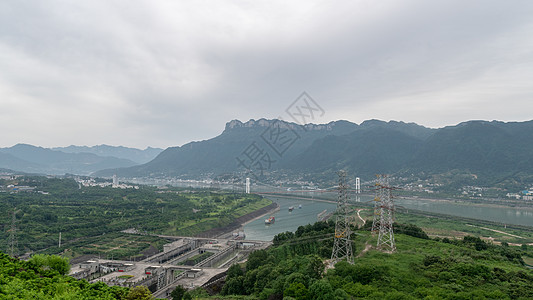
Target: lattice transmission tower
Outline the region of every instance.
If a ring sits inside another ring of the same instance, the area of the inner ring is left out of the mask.
[[[12,219],[8,244],[8,249],[7,249],[10,256],[13,257],[17,254],[16,252],[17,248],[16,229],[16,208],[14,208],[12,215]]]
[[[346,180],[346,171],[339,171],[338,174],[339,178],[337,206],[336,211],[336,221],[335,228],[334,243],[331,260],[333,264],[337,263],[338,261],[345,260],[352,264],[354,263],[353,250],[352,246],[350,222],[348,203],[348,198]]]
[[[374,208],[373,221],[371,230],[372,234],[375,234],[379,232],[379,230],[381,215],[383,215],[383,212],[381,199],[383,199],[384,198],[382,186],[382,175],[376,175],[375,186]]]
[[[377,248],[387,251],[394,252],[396,249],[393,229],[394,217],[394,205],[391,191],[395,188],[390,187],[387,175],[377,175],[376,190],[376,195],[374,201],[374,217],[372,227],[372,234],[378,234]]]

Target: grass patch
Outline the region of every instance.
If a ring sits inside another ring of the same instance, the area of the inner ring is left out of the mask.
[[[152,246],[161,251],[163,249],[163,245],[169,242],[167,239],[145,235],[135,235],[122,233],[118,232],[119,233],[112,233],[96,237],[90,237],[70,243],[66,246],[68,250],[63,252],[65,257],[72,258],[89,254],[98,255],[103,258],[128,259],[135,257],[142,256],[141,252],[146,250]],[[59,250],[56,248],[52,248],[42,252],[42,253],[49,254],[55,253]]]
[[[522,258],[527,265],[532,266],[533,266],[533,258],[531,257],[526,256],[522,256]]]
[[[453,239],[461,239],[465,236],[470,235],[478,236],[488,241],[491,241],[497,244],[504,242],[511,244],[533,243],[533,230],[526,228],[523,230],[516,228],[506,228],[503,225],[499,226],[495,224],[486,224],[482,221],[477,222],[473,221],[467,221],[451,216],[447,218],[408,213],[396,212],[396,222],[406,224],[414,224],[420,227],[431,237],[447,237]],[[365,218],[368,222],[372,222],[373,218],[373,209],[368,209],[360,212],[361,217]]]

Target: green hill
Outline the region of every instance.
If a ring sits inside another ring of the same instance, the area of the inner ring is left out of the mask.
[[[56,256],[49,257],[41,256],[29,261],[24,261],[11,257],[6,254],[0,252],[0,299],[103,299],[107,300],[114,299],[126,299],[128,292],[127,288],[117,287],[109,287],[103,283],[90,284],[86,281],[82,280],[77,280],[69,276],[64,275],[66,270],[60,266],[66,266],[68,271],[68,262]],[[45,260],[44,264],[41,260]]]
[[[505,245],[499,246],[487,243],[476,237],[468,236],[461,240],[438,239],[430,239],[415,225],[395,225],[397,231],[396,238],[397,251],[391,255],[374,249],[376,238],[372,236],[367,227],[356,231],[354,236],[356,257],[354,266],[344,262],[337,263],[334,268],[326,270],[324,262],[330,257],[334,224],[320,222],[313,225],[302,226],[294,233],[289,232],[278,235],[274,240],[274,248],[252,252],[243,270],[238,265],[231,268],[218,297],[225,295],[243,295],[243,299],[460,299],[531,299],[533,295],[533,271],[525,267],[521,256],[526,252]]]

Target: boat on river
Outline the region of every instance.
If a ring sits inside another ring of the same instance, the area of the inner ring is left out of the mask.
[[[276,217],[272,216],[267,219],[265,219],[265,224],[268,225],[273,224],[275,222],[275,218]]]

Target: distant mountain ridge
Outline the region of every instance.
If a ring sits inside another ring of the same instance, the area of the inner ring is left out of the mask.
[[[475,173],[480,177],[491,178],[497,181],[515,174],[533,174],[533,122],[470,121],[437,129],[428,128],[414,123],[391,121],[370,120],[357,124],[346,121],[337,121],[326,124],[310,124],[302,125],[277,120],[253,119],[246,122],[234,120],[227,123],[224,131],[220,135],[208,140],[188,143],[180,147],[171,147],[160,153],[153,161],[137,166],[99,171],[95,175],[108,176],[115,172],[122,177],[174,176],[195,178],[201,175],[211,177],[221,174],[243,172],[244,168],[239,168],[237,158],[254,143],[263,152],[270,151],[262,136],[276,122],[282,122],[285,128],[291,130],[301,137],[281,156],[271,155],[276,159],[265,172],[267,176],[272,176],[275,172],[294,175],[303,174],[309,177],[332,176],[338,169],[346,169],[351,173],[363,177],[370,178],[379,173],[423,173],[427,174],[447,172],[454,170]]]
[[[202,174],[216,174],[236,172],[240,172],[237,158],[252,144],[258,145],[265,152],[271,149],[264,139],[266,132],[273,126],[282,123],[282,127],[291,131],[293,135],[297,136],[298,140],[281,155],[270,153],[271,159],[276,161],[266,172],[290,169],[307,169],[308,163],[301,162],[296,166],[293,161],[312,151],[311,147],[319,140],[344,136],[357,131],[362,133],[383,128],[397,134],[401,134],[424,141],[436,131],[413,123],[396,122],[396,121],[387,122],[376,120],[365,121],[359,125],[348,121],[341,120],[323,124],[310,124],[302,125],[285,121],[264,119],[252,120],[245,122],[234,120],[226,123],[225,130],[218,136],[208,140],[188,143],[180,147],[172,147],[167,149],[152,161],[142,165],[124,169],[103,170],[94,174],[101,176],[110,176],[113,172],[125,177],[161,176],[198,176]],[[311,161],[320,160],[320,154],[317,153],[311,157]]]
[[[368,120],[358,124],[347,121],[336,121],[325,124],[310,124],[302,125],[278,120],[254,119],[244,122],[233,120],[228,122],[220,135],[207,140],[191,142],[179,147],[171,147],[164,150],[151,148],[131,151],[127,148],[102,145],[91,147],[69,146],[60,151],[25,145],[18,145],[8,148],[0,148],[0,168],[37,173],[56,174],[71,173],[106,177],[115,174],[123,178],[146,177],[213,178],[227,174],[243,175],[246,171],[241,160],[254,154],[262,155],[259,162],[263,164],[264,176],[271,178],[333,178],[336,171],[342,168],[367,180],[380,173],[399,174],[439,174],[458,170],[467,174],[474,174],[476,178],[498,182],[505,180],[516,183],[524,182],[524,178],[533,178],[533,122],[470,121],[437,129],[429,128],[413,123],[393,121]],[[114,153],[136,153],[150,153],[156,157],[144,164],[109,156],[105,158],[94,153]],[[281,144],[289,146],[276,152],[270,139],[283,132],[292,136],[293,140],[286,140]]]
[[[111,146],[103,144],[102,145],[90,146],[92,147],[84,146],[79,146],[71,145],[67,147],[59,147],[51,148],[51,150],[55,150],[60,151],[67,153],[90,153],[105,157],[107,156],[112,157],[123,159],[127,159],[136,163],[139,164],[147,163],[153,159],[160,153],[165,149],[148,147],[143,150],[134,148],[130,148],[122,146]]]
[[[124,169],[113,169],[96,172],[95,175],[102,176],[109,176],[115,172],[120,176],[130,177],[145,176],[176,176],[185,175],[196,176],[207,173],[214,174],[237,171],[236,157],[240,154],[254,141],[264,147],[268,147],[261,138],[261,134],[273,124],[280,121],[276,120],[259,119],[261,120],[251,120],[245,123],[235,120],[228,122],[222,134],[211,139],[199,142],[192,142],[179,147],[171,147],[166,149],[151,162],[135,167]],[[304,126],[293,123],[281,121],[287,128],[294,131],[300,138],[283,156],[275,159],[281,164],[302,151],[318,138],[331,134],[343,134],[351,131],[358,125],[345,121],[338,121],[320,125],[308,124]]]
[[[68,173],[82,175],[88,175],[98,170],[113,167],[117,168],[133,166],[139,164],[128,159],[119,158],[110,156],[101,156],[91,153],[67,153],[56,150],[24,144],[17,144],[17,145],[5,148],[0,148],[0,168],[5,168],[30,173],[57,175],[61,175]]]

